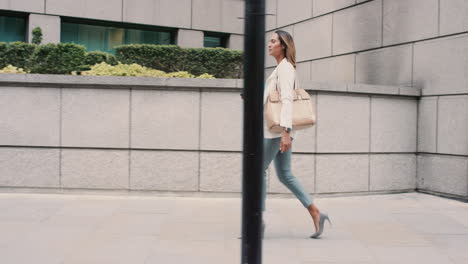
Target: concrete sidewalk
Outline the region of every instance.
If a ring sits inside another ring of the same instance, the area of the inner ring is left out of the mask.
[[[172,197],[14,193],[0,193],[0,255],[2,264],[84,264],[195,263],[240,263],[240,241],[241,200],[236,198]],[[326,223],[322,239],[309,239],[310,235],[314,232],[311,218],[298,200],[291,198],[276,198],[268,197],[265,218],[267,225],[263,247],[263,263],[344,263],[400,263],[468,264],[468,203],[461,202],[421,193],[398,194],[320,198],[314,198],[318,207],[329,214],[333,227]]]

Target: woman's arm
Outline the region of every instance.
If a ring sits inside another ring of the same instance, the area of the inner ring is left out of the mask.
[[[287,128],[292,128],[292,112],[293,92],[293,88],[295,76],[295,70],[291,63],[282,63],[278,69],[278,79],[280,89],[282,105],[280,116],[280,126]]]
[[[292,114],[293,92],[293,88],[295,77],[295,70],[291,63],[283,63],[278,69],[278,79],[280,90],[282,105],[280,116],[280,124],[284,129],[288,128],[292,128]],[[291,138],[289,133],[283,130],[281,139],[280,148],[280,152],[286,152],[291,146]]]

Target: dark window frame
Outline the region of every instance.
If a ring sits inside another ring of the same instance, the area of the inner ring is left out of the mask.
[[[6,10],[0,10],[0,16],[9,17],[19,18],[24,19],[24,31],[23,40],[19,40],[19,41],[28,43],[29,20],[29,13],[16,11]]]
[[[203,44],[204,42],[203,46],[206,47],[205,44],[205,37],[220,37],[221,47],[226,48],[227,48],[228,41],[230,34],[226,33],[219,32],[205,31],[204,30],[204,35]]]
[[[138,30],[151,31],[156,33],[158,32],[169,33],[170,39],[170,45],[176,45],[176,40],[177,28],[165,27],[149,25],[140,24],[123,22],[112,21],[100,20],[84,18],[79,18],[62,16],[60,24],[66,23],[71,24],[86,25],[93,26],[110,27],[120,29],[129,29]],[[60,41],[64,43],[63,35],[61,29],[60,36]]]

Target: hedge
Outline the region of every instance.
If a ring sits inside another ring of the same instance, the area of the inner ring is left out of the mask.
[[[21,68],[25,69],[30,63],[31,56],[35,49],[35,45],[30,44],[22,42],[16,42],[8,43],[0,42],[0,68],[3,68],[9,65],[12,65]]]
[[[74,71],[81,72],[89,69],[94,65],[103,62],[114,65],[119,61],[124,64],[135,64],[166,72],[187,72],[196,76],[206,73],[218,78],[242,78],[243,51],[220,48],[184,48],[174,45],[162,45],[140,44],[121,45],[116,47],[116,56],[100,51],[85,52],[85,47],[77,44],[65,43],[38,45],[19,42],[0,43],[0,69],[10,65],[20,68],[32,73],[55,74],[69,74]]]
[[[30,73],[55,74],[68,74],[77,69],[83,64],[85,57],[85,46],[67,43],[59,43],[57,44],[49,44],[37,46],[35,51],[31,59],[31,63],[29,66]]]
[[[174,45],[129,44],[131,45],[122,45],[116,47],[116,56],[118,61],[127,64],[135,63],[147,67],[167,72],[182,71],[187,71],[194,75],[199,75],[205,73],[213,74],[217,78],[240,78],[242,74],[243,52],[241,51],[222,48],[184,48]]]
[[[85,65],[89,65],[90,67],[96,64],[98,64],[102,62],[106,62],[108,64],[113,65],[117,65],[118,62],[115,56],[109,53],[104,52],[100,51],[88,51],[90,52],[86,52],[85,57],[83,64]]]

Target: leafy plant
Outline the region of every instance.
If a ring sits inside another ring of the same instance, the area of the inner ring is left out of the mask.
[[[85,53],[84,65],[87,65],[92,66],[99,63],[104,62],[111,65],[117,65],[117,60],[115,56],[109,53],[104,52],[100,51],[90,51]]]
[[[0,68],[4,68],[8,65],[10,65],[21,68],[26,69],[30,63],[31,56],[35,49],[35,45],[27,43],[21,42],[16,42],[8,43],[0,42]]]
[[[66,43],[51,44],[41,45],[37,47],[31,59],[31,63],[30,67],[31,73],[56,74],[68,74],[80,67],[83,63],[85,56],[85,47],[81,45]]]
[[[130,76],[149,77],[172,78],[214,78],[213,76],[205,73],[197,77],[185,71],[177,72],[166,73],[163,71],[153,69],[136,64],[123,64],[119,61],[117,65],[111,65],[104,62],[102,62],[93,66],[92,66],[90,70],[81,72],[81,75],[104,76]],[[76,71],[71,74],[77,75]]]
[[[39,27],[35,27],[32,31],[32,43],[36,45],[40,45],[43,39],[42,29]]]
[[[9,65],[5,67],[1,69],[0,68],[0,73],[18,73],[23,74],[27,73],[21,68],[18,68],[11,65]]]

